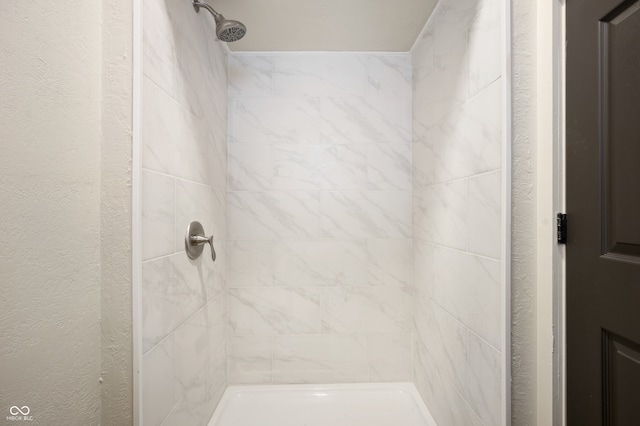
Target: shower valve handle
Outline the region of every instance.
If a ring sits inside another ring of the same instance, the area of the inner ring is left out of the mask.
[[[211,251],[212,261],[216,261],[216,253],[213,244],[213,236],[207,237],[205,236],[203,227],[199,222],[195,221],[188,226],[185,238],[185,250],[189,258],[194,259],[198,258],[202,253],[204,245],[208,243],[210,245]]]
[[[212,257],[212,261],[214,261],[215,263],[216,257],[216,253],[213,244],[213,235],[208,238],[201,236],[196,235],[190,237],[192,245],[202,245],[207,243],[210,245]]]

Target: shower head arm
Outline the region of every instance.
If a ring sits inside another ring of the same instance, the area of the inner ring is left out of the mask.
[[[216,11],[209,5],[207,3],[201,2],[197,0],[193,0],[193,6],[196,12],[198,12],[201,7],[205,9],[211,13],[214,17],[218,17],[220,14]]]

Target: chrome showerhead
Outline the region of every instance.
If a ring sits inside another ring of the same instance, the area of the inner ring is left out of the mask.
[[[226,42],[232,42],[240,40],[246,33],[246,29],[245,25],[238,21],[234,20],[227,20],[224,16],[213,9],[212,7],[205,3],[198,0],[193,0],[193,7],[197,13],[201,7],[210,12],[214,17],[216,25],[216,34],[219,40]]]

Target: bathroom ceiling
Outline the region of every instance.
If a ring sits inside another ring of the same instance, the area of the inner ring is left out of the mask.
[[[232,51],[369,51],[406,52],[410,49],[426,22],[438,0],[239,0],[207,0],[213,7],[227,18],[241,21],[247,25],[247,34],[243,40],[227,44]]]

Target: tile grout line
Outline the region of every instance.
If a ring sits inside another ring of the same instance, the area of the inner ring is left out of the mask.
[[[437,243],[427,240],[421,238],[417,238],[416,241],[423,244],[430,245],[435,247],[452,251],[456,252],[460,254],[464,254],[468,255],[482,259],[497,262],[502,262],[502,259],[494,258],[484,255],[448,246],[443,244]]]

